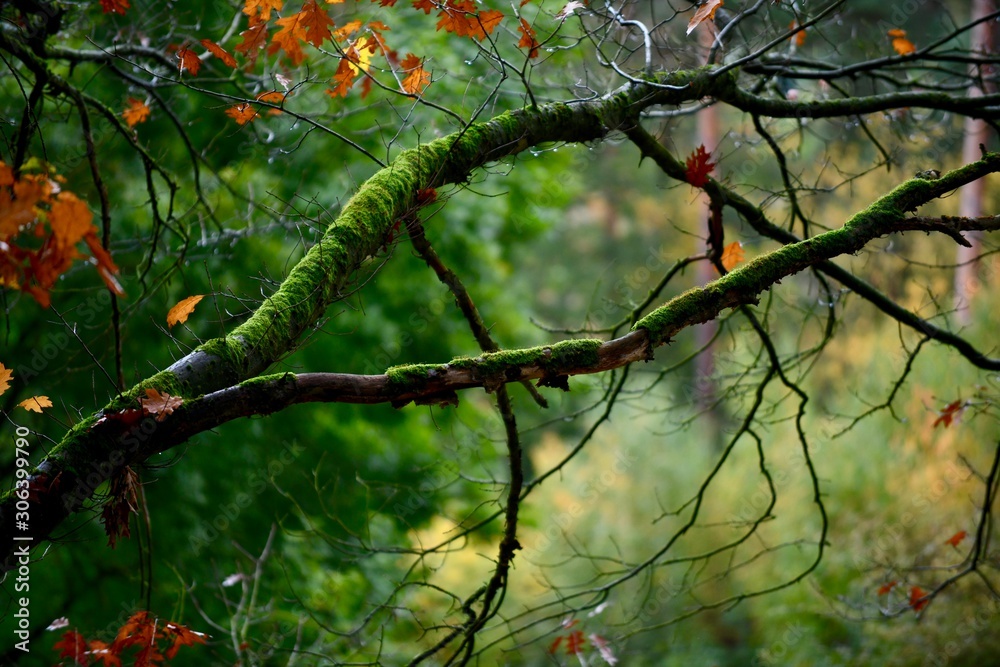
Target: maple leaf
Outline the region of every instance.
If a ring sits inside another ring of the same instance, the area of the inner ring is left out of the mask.
[[[518,29],[522,36],[517,45],[520,48],[525,48],[530,49],[528,58],[533,59],[538,57],[540,44],[537,42],[536,33],[528,22],[524,18],[520,18]]]
[[[403,80],[401,85],[404,91],[412,95],[420,95],[424,89],[431,82],[431,75],[422,66],[424,60],[420,58],[410,52],[400,65],[403,70],[409,72]]]
[[[919,612],[929,604],[930,600],[927,596],[927,592],[922,589],[918,586],[911,586],[910,591],[909,600],[908,604],[915,612]]]
[[[737,241],[727,245],[723,251],[721,258],[721,262],[723,266],[728,272],[745,259],[745,254],[741,242]]]
[[[192,76],[196,76],[201,66],[201,62],[196,53],[186,48],[182,48],[177,51],[176,56],[179,61],[178,67],[181,74],[186,70],[189,71]]]
[[[13,379],[12,370],[7,368],[0,362],[0,394],[4,394],[10,386],[10,381]]]
[[[18,406],[33,412],[42,413],[42,409],[54,406],[48,396],[40,395],[26,399],[18,404]]]
[[[957,400],[944,407],[940,412],[939,416],[934,422],[932,427],[935,428],[942,423],[946,428],[951,425],[954,419],[956,419],[967,406],[964,400]]]
[[[249,103],[242,103],[226,109],[225,113],[236,121],[239,125],[243,125],[255,119],[258,115],[257,110]]]
[[[686,160],[686,171],[685,176],[688,183],[696,187],[703,188],[708,182],[708,175],[716,165],[710,161],[711,156],[705,149],[704,145],[700,145]]]
[[[964,529],[956,533],[946,540],[945,543],[957,548],[959,543],[967,537],[967,533]]]
[[[167,326],[171,327],[177,324],[184,324],[198,302],[205,298],[205,294],[198,294],[179,300],[177,304],[167,312]]]
[[[238,65],[234,57],[217,44],[207,39],[203,39],[199,41],[210,53],[221,60],[226,66],[234,68]]]
[[[891,592],[898,583],[899,582],[895,580],[882,585],[878,590],[877,593],[879,596],[886,595]]]
[[[283,7],[283,0],[246,0],[243,10],[243,13],[249,16],[252,20],[256,18],[265,21],[270,20],[271,11],[280,11]]]
[[[149,107],[142,101],[135,98],[129,97],[127,101],[129,106],[122,112],[122,116],[127,125],[131,128],[140,123],[144,122],[149,118],[151,111]]]
[[[892,46],[896,53],[902,56],[908,55],[916,51],[916,47],[911,41],[906,38],[906,31],[901,29],[892,29],[887,32],[888,37],[892,37]]]
[[[130,7],[129,0],[101,0],[102,9],[104,14],[111,13],[117,13],[123,16]]]
[[[183,398],[165,393],[161,393],[157,390],[153,388],[145,389],[146,397],[140,397],[139,401],[144,411],[149,414],[156,414],[156,422],[161,422],[178,407],[183,404]]]
[[[698,9],[692,17],[688,25],[686,33],[689,35],[697,26],[706,21],[710,21],[714,20],[714,16],[717,9],[723,5],[723,0],[706,0]]]
[[[556,14],[554,18],[559,21],[563,21],[570,16],[574,14],[577,9],[585,9],[585,3],[577,0],[571,0]]]

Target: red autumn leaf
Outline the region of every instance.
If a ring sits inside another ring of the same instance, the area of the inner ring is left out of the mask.
[[[109,499],[102,509],[101,520],[105,527],[105,531],[108,536],[108,546],[114,549],[119,538],[130,536],[129,522],[131,513],[137,513],[137,498],[138,476],[130,467],[126,466],[110,479]]]
[[[112,650],[112,646],[100,640],[90,640],[88,643],[90,653],[93,657],[96,665],[100,663],[105,667],[122,667],[121,658]]]
[[[443,29],[458,36],[468,36],[482,41],[497,27],[504,17],[502,13],[496,10],[486,10],[477,12],[478,6],[470,0],[448,0],[439,14],[437,30]]]
[[[124,15],[129,7],[130,7],[129,0],[101,0],[102,9],[104,13],[116,13],[122,15]]]
[[[309,0],[303,6],[301,13],[306,29],[306,41],[316,47],[321,46],[322,42],[331,38],[331,33],[330,29],[334,24],[327,13],[319,7],[315,0]]]
[[[241,32],[242,41],[233,50],[242,53],[251,60],[251,64],[255,61],[259,50],[263,49],[267,42],[268,33],[266,23],[262,22],[255,23],[252,21],[247,30]]]
[[[174,307],[167,311],[167,326],[171,327],[177,324],[184,324],[198,302],[205,298],[205,294],[197,294],[180,300]]]
[[[86,655],[87,645],[85,638],[75,630],[70,630],[63,634],[61,639],[53,645],[53,648],[59,651],[58,657],[61,659],[70,658],[82,665],[88,664],[88,659]]]
[[[282,27],[272,38],[267,54],[272,55],[283,49],[293,65],[299,65],[306,57],[301,47],[301,43],[306,40],[307,27],[303,11],[290,16],[278,19],[277,24]]]
[[[243,125],[255,119],[258,114],[256,109],[249,103],[242,103],[226,109],[225,113],[236,121],[239,125]]]
[[[163,627],[164,637],[169,640],[173,636],[173,644],[166,650],[165,655],[168,660],[172,660],[175,656],[181,646],[192,646],[196,644],[206,644],[205,634],[195,632],[183,626],[168,622]]]
[[[946,540],[945,543],[957,548],[959,543],[967,537],[967,533],[964,529],[956,533]]]
[[[431,75],[422,66],[423,60],[410,52],[400,65],[401,69],[407,73],[401,84],[404,91],[412,95],[419,95],[431,81]]]
[[[128,107],[122,112],[122,116],[127,125],[131,128],[138,124],[146,121],[149,117],[151,112],[149,107],[142,101],[138,99],[130,97],[128,100]]]
[[[125,292],[116,277],[119,271],[106,249],[102,246],[94,233],[89,233],[84,239],[94,259],[97,263],[98,272],[108,289],[118,296],[124,296]]]
[[[939,414],[940,416],[933,422],[933,427],[943,424],[946,428],[950,426],[954,420],[958,418],[963,410],[967,407],[965,401],[961,400],[956,400],[946,406]]]
[[[717,9],[723,5],[723,0],[706,0],[698,9],[692,17],[688,24],[687,31],[688,36],[698,25],[704,22],[714,20],[714,16]]]
[[[576,630],[568,635],[566,641],[566,651],[568,655],[577,655],[581,653],[586,644],[586,638],[581,630]]]
[[[207,39],[203,39],[199,41],[210,53],[221,60],[226,66],[234,68],[238,65],[234,57],[217,44]]]
[[[899,582],[895,580],[882,585],[879,589],[877,593],[879,596],[886,595],[891,592],[898,583]]]
[[[700,145],[686,160],[686,176],[687,182],[696,187],[703,188],[708,182],[708,175],[716,164],[710,161],[711,155],[706,151],[704,146]]]
[[[179,72],[182,73],[186,70],[189,71],[192,76],[196,76],[201,66],[201,62],[196,53],[186,48],[182,48],[177,51],[176,56],[179,61]]]
[[[435,188],[424,188],[417,191],[416,196],[416,201],[418,206],[424,206],[437,200],[437,193]]]
[[[429,15],[436,7],[432,1],[433,0],[413,0],[413,6],[415,9],[422,10]]]
[[[904,56],[916,52],[916,47],[912,42],[906,38],[906,31],[901,29],[892,29],[887,32],[888,36],[892,38],[892,46],[898,55]]]
[[[913,586],[910,588],[909,605],[915,612],[919,612],[929,604],[930,600],[927,596],[927,592],[922,589],[918,586]]]
[[[536,33],[528,22],[524,18],[520,18],[518,29],[522,36],[518,44],[518,48],[525,48],[529,49],[529,60],[538,57],[540,45],[536,38]]]
[[[558,636],[552,643],[548,649],[549,654],[554,654],[558,649],[564,638],[563,636]]]
[[[721,262],[723,266],[727,271],[731,270],[737,265],[744,260],[745,254],[741,242],[736,241],[727,245],[724,249],[721,258]]]

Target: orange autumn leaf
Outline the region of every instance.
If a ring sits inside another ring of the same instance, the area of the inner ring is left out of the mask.
[[[437,31],[443,29],[458,36],[468,36],[482,41],[497,27],[504,17],[502,13],[496,10],[477,11],[477,5],[470,0],[447,0],[440,13],[437,25]]]
[[[217,44],[207,39],[203,39],[199,41],[210,53],[221,60],[226,66],[234,68],[238,65],[234,57]]]
[[[728,244],[724,249],[721,258],[721,262],[723,266],[727,271],[731,270],[745,259],[745,254],[741,242],[736,242]]]
[[[714,20],[714,16],[717,9],[723,5],[723,0],[706,0],[698,9],[692,17],[688,25],[686,34],[690,34],[697,26],[706,21],[710,21]]]
[[[333,79],[338,84],[335,88],[325,91],[332,97],[342,97],[346,96],[348,90],[353,86],[355,77],[358,70],[347,58],[342,58]]]
[[[330,29],[334,24],[327,13],[319,7],[315,0],[309,0],[304,4],[301,13],[306,29],[306,41],[316,47],[321,46],[322,42],[331,38],[331,33]]]
[[[911,41],[906,38],[906,31],[901,29],[892,29],[887,32],[888,36],[892,38],[892,46],[896,53],[902,56],[908,55],[916,51],[916,47]]]
[[[183,398],[170,395],[167,393],[161,393],[157,390],[152,388],[145,389],[146,397],[140,397],[139,401],[142,406],[143,410],[147,413],[156,415],[156,421],[161,422],[178,407],[183,403]]]
[[[283,0],[246,0],[243,10],[243,13],[251,17],[251,20],[258,18],[263,21],[268,21],[272,11],[280,11],[283,7]]]
[[[256,23],[251,22],[250,26],[240,34],[243,39],[234,49],[250,59],[251,64],[255,62],[259,50],[263,49],[267,42],[268,33],[266,23],[262,22]]]
[[[799,28],[799,24],[794,20],[789,26],[789,30],[796,31],[789,39],[798,47],[804,46],[806,39],[806,28]]]
[[[960,542],[964,540],[967,536],[967,532],[963,530],[956,533],[946,540],[945,543],[957,548]]]
[[[26,410],[34,412],[41,413],[44,407],[45,409],[54,406],[48,396],[38,395],[21,401],[18,405]]]
[[[121,114],[128,127],[133,127],[138,124],[144,122],[149,118],[151,111],[149,107],[142,101],[138,99],[130,97],[128,100],[128,106]]]
[[[291,93],[287,93],[278,91],[269,91],[257,95],[255,99],[258,101],[275,105],[282,105],[284,101],[289,95]],[[281,109],[271,108],[267,110],[269,115],[277,115],[282,113]]]
[[[342,41],[348,38],[362,27],[362,22],[359,20],[354,20],[337,29],[333,33],[334,39],[337,41]]]
[[[302,12],[287,17],[278,19],[277,24],[282,27],[272,38],[267,54],[272,55],[280,50],[284,50],[294,66],[300,65],[305,58],[300,44],[305,41],[307,28]]]
[[[104,14],[111,13],[116,13],[121,15],[125,14],[130,5],[128,0],[101,0],[102,9]]]
[[[97,264],[98,272],[108,289],[118,296],[125,296],[124,290],[116,277],[119,271],[106,249],[102,246],[94,233],[91,233],[84,237],[84,241],[90,250],[93,257]]]
[[[522,36],[518,44],[518,48],[525,48],[529,49],[529,60],[538,57],[540,45],[536,38],[536,33],[528,22],[524,18],[520,18],[518,29]]]
[[[186,48],[182,48],[177,51],[176,56],[179,61],[178,70],[182,74],[185,70],[189,71],[192,76],[196,76],[201,66],[201,62],[196,53]]]
[[[88,206],[71,192],[64,191],[59,193],[56,199],[51,205],[49,215],[49,221],[52,232],[56,250],[64,255],[76,255],[74,246],[87,235],[96,232],[96,228],[92,223],[93,215]]]
[[[913,586],[910,588],[909,605],[915,612],[919,612],[929,604],[930,600],[927,596],[927,592],[922,589],[918,586]]]
[[[225,113],[236,121],[239,125],[243,125],[255,119],[258,114],[256,109],[249,103],[242,103],[226,109]]]
[[[877,593],[879,596],[886,595],[893,590],[893,589],[899,582],[894,580],[885,584],[884,584],[879,588]]]
[[[716,165],[710,161],[711,156],[705,149],[704,145],[700,145],[686,160],[686,179],[688,183],[696,187],[703,188],[708,182],[708,175]]]
[[[402,83],[402,87],[404,91],[412,95],[419,95],[431,81],[431,75],[422,66],[423,60],[410,52],[400,65],[403,70],[408,72]]]
[[[168,311],[167,318],[168,328],[180,323],[185,323],[197,304],[204,298],[204,295],[195,295],[186,298],[180,301]]]
[[[10,386],[10,382],[13,380],[12,370],[7,368],[0,362],[0,394],[5,393]]]
[[[181,646],[192,646],[196,644],[206,644],[206,635],[191,630],[184,626],[169,622],[163,623],[163,636],[168,640],[172,639],[172,645],[165,651],[164,655],[168,660],[172,660],[176,655]]]
[[[429,15],[436,7],[432,1],[433,0],[413,0],[413,5],[414,9],[422,10]]]

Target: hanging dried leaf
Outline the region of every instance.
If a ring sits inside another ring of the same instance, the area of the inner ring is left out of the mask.
[[[167,318],[168,328],[177,324],[186,322],[189,316],[193,311],[195,307],[204,297],[204,295],[195,295],[186,298],[180,301],[168,311]]]
[[[717,9],[723,5],[723,0],[706,0],[698,9],[692,17],[688,25],[687,30],[688,35],[699,25],[704,22],[714,20],[714,16]]]
[[[48,396],[40,395],[26,399],[18,404],[18,405],[26,410],[39,413],[42,413],[43,408],[48,408],[54,406]]]

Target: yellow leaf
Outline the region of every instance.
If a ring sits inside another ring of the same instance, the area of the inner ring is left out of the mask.
[[[744,251],[740,242],[734,242],[729,244],[724,248],[721,259],[721,263],[727,271],[731,270],[737,265],[743,261],[745,257]]]
[[[41,413],[43,408],[48,408],[54,406],[48,397],[43,395],[38,395],[27,399],[19,403],[19,406],[29,411]]]
[[[204,295],[196,295],[185,298],[169,310],[167,317],[168,328],[177,324],[186,322],[189,316],[193,311],[195,306],[204,298]]]
[[[0,365],[0,394],[3,394],[10,386],[10,382],[13,378],[11,369],[5,368],[1,362]]]

